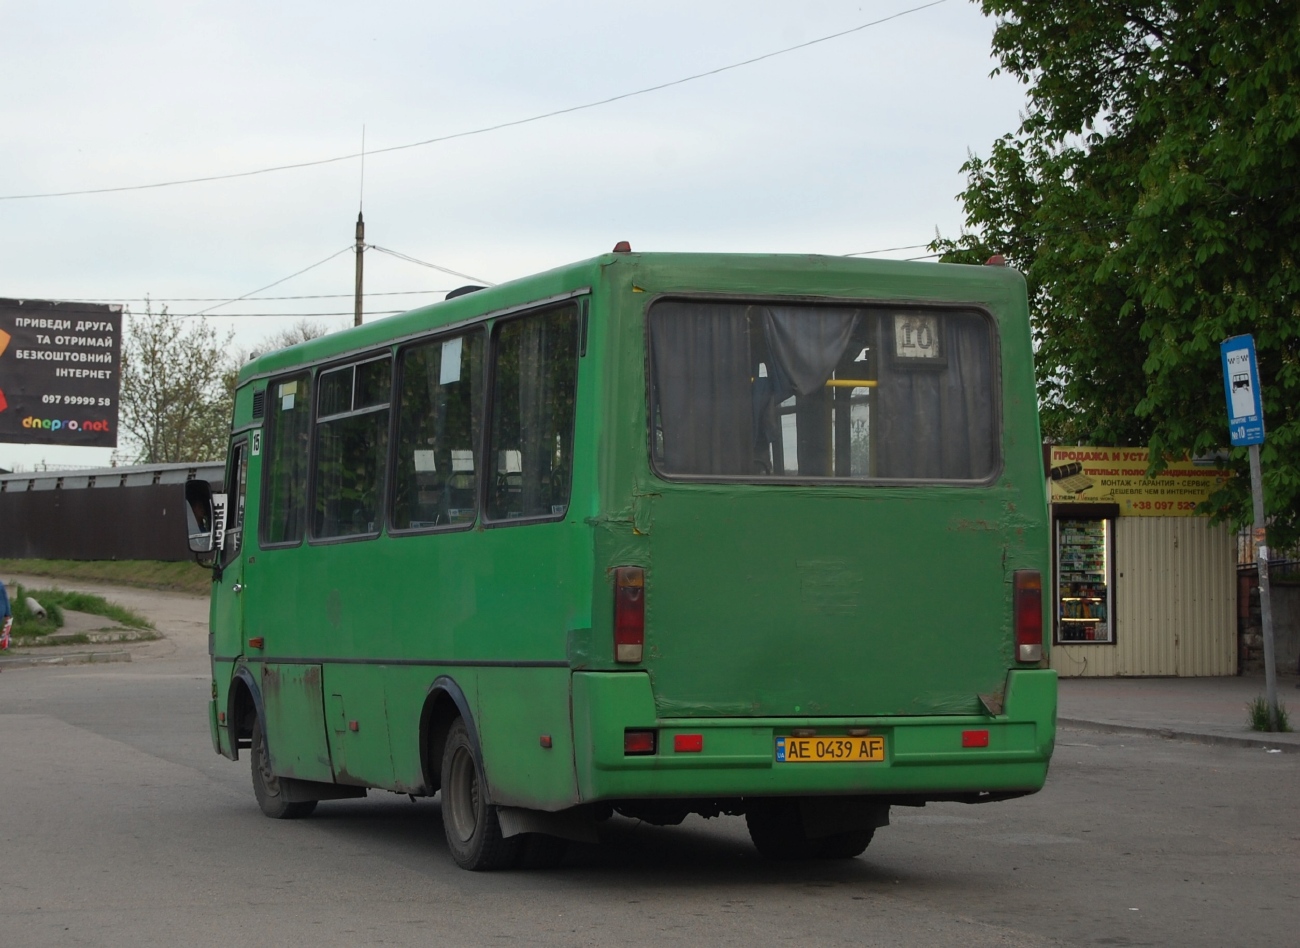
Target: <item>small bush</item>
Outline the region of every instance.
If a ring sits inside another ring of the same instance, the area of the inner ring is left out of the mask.
[[[1274,731],[1270,724],[1269,707],[1266,699],[1262,696],[1256,698],[1247,706],[1252,730],[1264,732]],[[1277,732],[1290,732],[1292,729],[1289,723],[1289,718],[1285,706],[1279,701],[1277,709]]]

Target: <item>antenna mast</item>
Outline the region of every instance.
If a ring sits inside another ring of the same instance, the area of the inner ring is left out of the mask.
[[[359,200],[359,209],[355,231],[356,248],[354,322],[354,326],[362,326],[363,272],[363,261],[365,228],[362,210],[364,194],[365,127],[363,124],[362,137],[361,162],[361,188]]]

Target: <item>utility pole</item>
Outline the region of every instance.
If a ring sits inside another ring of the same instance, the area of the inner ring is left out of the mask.
[[[364,236],[365,228],[362,214],[359,210],[355,231],[356,247],[355,288],[354,326],[362,326],[363,271]]]

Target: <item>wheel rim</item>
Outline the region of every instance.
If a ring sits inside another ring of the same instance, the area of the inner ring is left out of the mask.
[[[451,764],[449,785],[446,789],[446,817],[456,838],[462,842],[468,842],[474,834],[478,822],[479,794],[476,768],[471,755],[463,746],[455,749]]]

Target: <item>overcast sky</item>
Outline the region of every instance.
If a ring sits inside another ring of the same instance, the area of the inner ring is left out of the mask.
[[[0,197],[148,184],[350,155],[372,150],[483,128],[659,85],[839,32],[919,6],[927,0],[664,0],[651,4],[488,0],[219,2],[50,0],[0,5]],[[620,239],[643,251],[740,251],[845,254],[922,244],[961,228],[962,161],[1017,125],[1024,89],[1006,77],[991,78],[991,23],[967,0],[949,0],[852,34],[662,90],[512,128],[366,157],[363,193],[368,242],[495,283],[608,251]],[[285,277],[350,246],[363,182],[356,158],[319,166],[175,187],[0,202],[0,297],[118,301],[139,313],[147,295],[178,313],[193,313]],[[335,328],[350,322],[354,256],[348,252],[263,294],[269,296],[341,295],[335,299],[245,301],[216,308],[211,321],[245,349],[306,313]],[[370,319],[432,301],[465,281],[370,250],[366,255],[366,292],[366,303]],[[110,450],[0,445],[0,465],[107,464]],[[922,247],[878,254],[900,258],[926,253]]]

